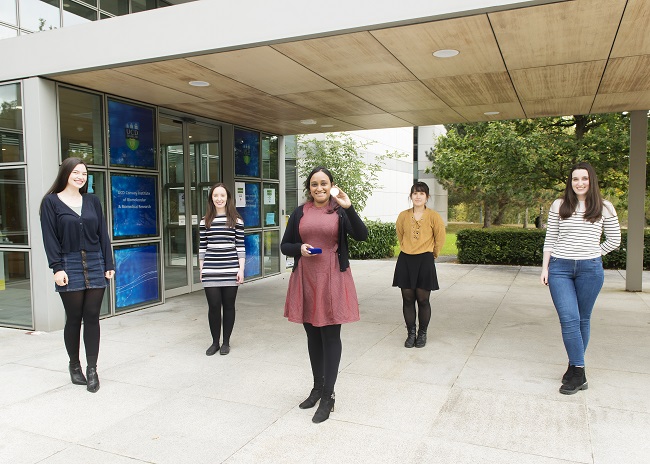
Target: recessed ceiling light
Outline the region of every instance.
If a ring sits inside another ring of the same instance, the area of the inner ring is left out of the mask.
[[[335,126],[332,124],[324,124],[320,126],[323,128],[330,128]]]
[[[490,116],[495,115],[497,115],[501,113],[498,111],[487,111],[489,112],[484,112],[484,115]]]
[[[305,120],[301,120],[300,122],[305,125],[312,125],[317,124],[317,121],[313,119],[303,119]]]
[[[189,85],[197,87],[206,87],[210,85],[208,82],[204,81],[197,80],[195,81],[189,81]]]
[[[454,49],[441,49],[434,52],[433,51],[433,56],[440,58],[446,58],[453,57],[459,54],[459,51]]]

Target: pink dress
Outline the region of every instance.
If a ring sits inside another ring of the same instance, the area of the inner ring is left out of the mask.
[[[285,304],[284,315],[290,321],[298,323],[309,323],[316,327],[354,322],[360,320],[358,299],[350,267],[343,272],[340,271],[337,254],[339,219],[336,213],[327,214],[327,207],[319,208],[308,202],[303,207],[304,214],[300,221],[299,230],[303,242],[322,249],[322,254],[300,258],[296,269],[291,275]]]

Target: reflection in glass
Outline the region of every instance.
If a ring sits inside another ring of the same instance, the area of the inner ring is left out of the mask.
[[[263,178],[272,179],[279,179],[278,160],[278,137],[264,134],[262,137],[262,154]]]
[[[27,244],[26,186],[25,181],[25,170],[21,168],[19,169],[10,169],[0,170],[0,245]]]
[[[156,0],[132,0],[132,13],[134,13],[148,10],[155,9],[156,7]]]
[[[64,10],[63,15],[63,26],[69,26],[78,24],[82,24],[97,20],[98,13],[96,9],[92,9],[76,3],[72,1],[68,1],[63,3]]]
[[[52,29],[56,29],[60,27],[60,15],[59,0],[20,0],[20,25],[21,29],[26,29],[32,31],[43,31]]]
[[[100,9],[108,12],[115,15],[121,15],[128,14],[129,10],[128,4],[128,0],[100,0]]]
[[[246,251],[245,275],[245,279],[249,279],[263,276],[262,275],[261,262],[261,232],[246,234],[244,238]]]
[[[264,231],[264,275],[266,276],[271,274],[280,272],[280,234],[279,230]]]
[[[161,117],[159,121],[159,129],[161,160],[163,182],[163,229],[164,251],[163,255],[165,275],[165,290],[188,286],[187,267],[187,254],[186,221],[187,213],[184,182],[184,155],[183,146],[182,123],[169,118]]]
[[[0,324],[9,325],[24,328],[33,328],[31,297],[31,288],[29,262],[29,256],[28,252],[16,251],[8,251],[0,249]],[[52,283],[52,292],[54,288],[54,283]]]
[[[265,227],[279,226],[279,184],[275,183],[264,183],[263,190],[263,221]]]
[[[0,2],[0,21],[13,25],[17,25],[16,5],[16,0],[4,0]],[[2,33],[0,31],[0,38]]]
[[[102,105],[101,96],[63,87],[59,87],[59,123],[61,135],[61,152],[63,160],[69,157],[79,157],[89,164],[94,165],[104,165],[102,130]]]
[[[97,196],[101,204],[102,209],[105,213],[106,209],[106,195],[105,174],[102,172],[92,171],[91,169],[88,176],[88,193],[91,193]]]
[[[18,36],[18,31],[19,30],[8,27],[0,25],[0,39],[4,39]]]
[[[24,161],[24,155],[22,138],[21,134],[2,132],[0,130],[0,163],[5,163],[20,162]]]
[[[17,130],[22,130],[22,102],[20,84],[14,84],[0,85],[0,128],[3,128]]]

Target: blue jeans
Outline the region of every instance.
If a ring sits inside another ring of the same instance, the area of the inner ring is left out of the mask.
[[[573,260],[551,257],[549,264],[548,282],[551,296],[560,320],[563,340],[569,359],[569,364],[576,366],[584,366],[584,355],[589,341],[590,331],[590,320],[593,307],[604,282],[604,272],[601,257],[582,260]]]

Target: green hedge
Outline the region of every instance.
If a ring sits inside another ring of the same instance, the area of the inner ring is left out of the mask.
[[[380,221],[368,220],[364,220],[369,232],[367,241],[361,242],[356,241],[350,238],[349,243],[350,259],[378,259],[392,257],[394,254],[394,247],[397,243],[397,237],[394,223],[385,223]]]
[[[545,237],[545,230],[531,229],[514,229],[510,230],[498,229],[464,229],[457,232],[458,262],[469,264],[495,264],[518,265],[541,266],[543,255],[543,245]],[[627,231],[623,230],[620,248],[603,257],[603,266],[608,269],[624,269],[626,265],[626,255]],[[650,270],[650,231],[645,231],[644,236],[644,269]]]

